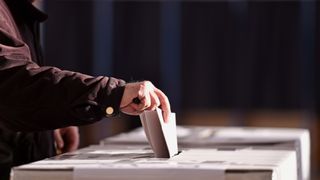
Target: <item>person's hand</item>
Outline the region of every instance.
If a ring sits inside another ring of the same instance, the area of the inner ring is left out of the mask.
[[[123,96],[121,101],[120,108],[123,113],[131,115],[138,115],[141,113],[145,110],[155,110],[157,106],[158,108],[160,105],[163,112],[164,120],[166,122],[169,120],[169,116],[171,111],[170,109],[170,105],[169,101],[167,97],[162,91],[158,89],[149,81],[144,81],[142,82],[130,83],[126,84]],[[140,102],[139,104],[134,103],[132,99],[137,98],[141,101]]]
[[[79,134],[78,127],[74,126],[71,126],[63,128],[54,130],[54,137],[56,145],[57,151],[61,153],[64,153],[73,151],[77,150],[77,149],[79,145]]]

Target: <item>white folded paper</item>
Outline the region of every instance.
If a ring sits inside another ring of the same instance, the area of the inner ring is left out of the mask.
[[[176,122],[175,113],[171,113],[169,118],[169,122],[165,123],[163,118],[161,109],[158,108],[154,111],[144,111],[140,116],[141,122],[148,141],[155,154],[156,158],[168,158],[172,157],[178,153],[177,135],[176,128]]]

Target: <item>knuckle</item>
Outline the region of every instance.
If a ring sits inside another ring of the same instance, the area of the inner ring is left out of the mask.
[[[139,90],[141,90],[145,88],[145,87],[144,83],[140,83],[139,86]]]
[[[143,90],[139,90],[138,92],[138,96],[143,97],[144,97],[144,91]]]
[[[144,82],[143,80],[143,85],[146,86],[151,86],[152,85],[151,81],[145,80]]]

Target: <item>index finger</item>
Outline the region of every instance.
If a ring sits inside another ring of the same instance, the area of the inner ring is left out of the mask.
[[[170,104],[168,99],[166,95],[160,90],[156,88],[155,87],[155,92],[157,95],[160,101],[162,112],[163,110],[164,120],[166,122],[170,121],[169,120],[169,116],[171,112]]]

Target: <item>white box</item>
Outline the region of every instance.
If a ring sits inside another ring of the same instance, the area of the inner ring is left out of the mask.
[[[12,176],[12,180],[112,180],[129,180],[149,180],[178,179],[185,180],[197,179],[206,180],[279,180],[297,180],[296,154],[294,151],[282,150],[270,150],[238,149],[231,150],[208,149],[195,149],[191,148],[182,149],[181,153],[173,158],[165,159],[154,158],[152,151],[148,146],[138,145],[129,146],[121,145],[113,145],[109,146],[93,146],[71,153],[64,154],[56,157],[17,167],[13,169]]]
[[[212,148],[216,147],[223,148],[231,148],[250,147],[254,149],[272,149],[295,150],[297,156],[298,180],[310,180],[310,136],[309,131],[305,129],[287,128],[265,128],[243,127],[221,127],[199,126],[177,126],[177,131],[179,147],[194,148]],[[128,133],[124,133],[102,140],[100,144],[145,144],[147,143],[145,135],[142,128],[138,128]]]

